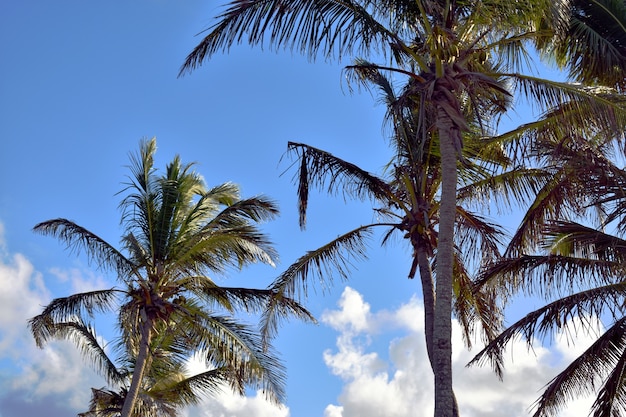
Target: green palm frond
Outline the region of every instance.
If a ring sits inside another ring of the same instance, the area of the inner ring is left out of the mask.
[[[282,322],[287,319],[293,317],[310,323],[317,324],[316,318],[304,307],[297,301],[282,294],[275,290],[270,290],[270,294],[264,307],[260,322],[260,331],[264,347],[267,348],[267,343],[276,336],[279,327]]]
[[[114,417],[118,416],[121,410],[125,395],[120,395],[120,393],[104,388],[99,389],[91,388],[92,394],[90,402],[89,411],[83,413],[79,413],[77,417]]]
[[[523,253],[541,240],[541,234],[544,224],[553,219],[562,218],[567,218],[573,214],[580,213],[573,208],[563,204],[564,201],[571,202],[579,201],[578,198],[585,191],[578,186],[581,184],[571,180],[574,179],[565,169],[560,172],[554,173],[536,195],[534,200],[527,210],[514,235],[511,239],[505,254],[507,256],[512,256]]]
[[[455,233],[457,242],[456,244],[461,252],[464,263],[468,264],[477,260],[484,262],[496,259],[500,257],[500,248],[503,247],[505,234],[503,228],[493,223],[488,222],[485,218],[475,213],[465,210],[463,207],[457,206],[457,219],[456,224],[457,232]]]
[[[626,125],[626,108],[615,101],[615,95],[598,93],[598,89],[578,84],[547,80],[522,74],[500,74],[504,77],[510,77],[511,81],[515,82],[515,87],[522,95],[531,99],[535,103],[548,111],[555,109],[567,110],[553,114],[559,118],[553,118],[556,122],[567,123],[560,126],[561,128],[578,129],[593,123],[593,125],[602,127],[609,132],[621,131]]]
[[[214,229],[207,227],[205,232],[197,233],[192,239],[188,239],[185,249],[178,254],[177,266],[180,270],[190,274],[196,274],[208,271],[223,273],[229,266],[240,268],[247,264],[261,262],[273,266],[277,257],[276,253],[271,243],[264,234],[259,231],[256,227],[248,224],[240,224],[225,228]]]
[[[179,235],[169,254],[177,261],[174,265],[190,274],[200,274],[208,270],[222,273],[229,264],[241,267],[247,263],[262,262],[273,266],[279,258],[271,243],[264,234],[260,232],[253,222],[258,222],[273,218],[277,215],[278,211],[275,205],[271,200],[260,197],[238,201],[227,207],[212,218],[206,220],[203,224],[191,226],[191,222],[179,231]]]
[[[620,270],[619,265],[626,262],[626,241],[618,237],[575,222],[551,222],[546,227],[546,237],[545,246],[550,249],[551,253],[565,255],[580,257],[590,259],[597,259],[608,262],[615,262],[614,269],[616,273]]]
[[[618,282],[621,278],[621,270],[617,264],[611,261],[556,255],[524,255],[513,258],[503,258],[491,264],[483,269],[477,281],[478,286],[487,285],[495,288],[499,288],[503,296],[521,291],[538,295],[547,298],[557,295],[566,293],[573,288],[579,288],[591,285],[601,285]]]
[[[333,284],[333,277],[338,277],[344,280],[350,276],[349,271],[354,267],[353,263],[366,258],[366,240],[371,237],[372,228],[383,224],[372,224],[358,227],[344,234],[316,249],[308,252],[293,263],[277,278],[270,285],[268,290],[293,298],[306,297],[310,282],[314,284],[317,280],[323,291]]]
[[[70,321],[57,323],[52,324],[49,329],[50,337],[57,339],[69,340],[76,345],[82,355],[93,365],[95,370],[104,377],[111,384],[119,384],[123,382],[127,375],[124,371],[120,371],[109,357],[100,343],[93,327],[89,324],[84,323],[79,319],[75,319]]]
[[[137,274],[135,265],[120,252],[106,241],[88,230],[67,219],[59,218],[39,223],[32,229],[36,232],[45,235],[54,237],[65,243],[68,249],[76,253],[85,252],[90,261],[95,262],[98,267],[107,270],[113,270],[118,274],[118,278],[123,280],[133,274]]]
[[[180,70],[179,76],[200,66],[204,60],[221,50],[226,50],[245,39],[250,45],[264,45],[266,39],[275,49],[284,48],[295,49],[314,58],[320,53],[329,59],[335,53],[340,56],[370,51],[372,47],[377,48],[384,42],[397,43],[397,37],[376,20],[373,11],[355,1],[338,2],[327,0],[316,1],[304,0],[248,0],[231,2],[224,13],[218,16],[218,22],[204,31],[208,33],[187,57]]]
[[[175,404],[181,407],[195,405],[199,403],[203,395],[213,396],[223,392],[223,388],[233,381],[238,381],[232,371],[226,368],[217,368],[208,370],[182,379],[178,381],[159,380],[157,385],[151,388],[146,394],[156,399],[157,397],[161,402],[169,404]],[[244,386],[233,387],[235,392],[243,395]]]
[[[222,317],[214,315],[196,315],[196,327],[187,335],[189,344],[199,348],[206,360],[207,365],[220,368],[225,367],[233,371],[233,375],[238,379],[235,383],[261,389],[268,399],[278,404],[284,400],[284,392],[285,378],[284,369],[269,344],[257,332],[229,317]]]
[[[481,335],[481,338],[484,343],[488,343],[495,339],[502,328],[502,314],[501,309],[496,300],[495,292],[485,288],[477,290],[471,278],[469,273],[461,259],[460,254],[457,253],[455,259],[453,289],[454,293],[454,313],[461,326],[464,341],[467,347],[471,348],[474,340],[473,336],[477,327]]]
[[[625,85],[624,74],[624,69],[626,65],[626,6],[622,0],[599,0],[585,1],[579,0],[572,3],[570,23],[551,46],[554,50],[558,63],[569,70],[570,77],[587,84],[599,83],[613,86],[623,89]],[[579,40],[576,42],[568,42],[571,38]]]
[[[83,293],[75,294],[67,297],[63,297],[52,300],[44,309],[42,313],[30,319],[28,325],[35,339],[37,346],[42,347],[50,338],[54,337],[53,333],[54,327],[59,323],[66,322],[76,317],[82,320],[83,317],[93,317],[95,313],[102,313],[111,311],[118,300],[121,291],[114,288],[106,290],[99,290]]]
[[[457,195],[458,201],[464,204],[470,204],[475,202],[482,205],[493,204],[497,206],[499,211],[509,210],[512,203],[522,204],[527,201],[535,197],[543,187],[545,187],[553,175],[544,169],[521,168],[517,169],[515,168],[505,172],[489,176],[483,179],[478,180],[459,188]]]

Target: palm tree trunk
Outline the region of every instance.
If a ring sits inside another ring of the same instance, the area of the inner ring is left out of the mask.
[[[429,258],[423,246],[415,246],[416,260],[419,267],[422,290],[424,312],[425,338],[428,358],[432,368],[434,371],[433,342],[434,314],[436,301],[436,297],[433,276]],[[453,417],[459,417],[458,405],[453,391],[453,400],[454,402]]]
[[[436,301],[434,315],[433,338],[433,351],[435,382],[435,417],[453,417],[455,408],[452,381],[452,348],[451,344],[452,294],[454,231],[456,208],[457,165],[457,153],[455,141],[460,140],[459,131],[450,117],[443,108],[438,107],[437,124],[440,144],[442,179],[441,198],[439,217],[439,231],[437,257],[436,284]]]
[[[149,361],[149,352],[152,328],[152,322],[144,311],[141,313],[143,324],[141,327],[141,338],[130,386],[126,396],[120,417],[131,417],[137,400],[140,387],[142,381]]]
[[[432,368],[434,369],[433,346],[434,308],[435,310],[435,290],[433,280],[432,271],[426,250],[423,246],[418,244],[418,247],[415,248],[417,261],[419,268],[422,292],[424,311],[425,338],[428,357]]]

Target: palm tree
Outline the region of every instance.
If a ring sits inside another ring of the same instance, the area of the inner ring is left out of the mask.
[[[212,309],[220,309],[230,315],[241,309],[260,313],[265,305],[272,305],[272,315],[265,318],[274,321],[287,314],[313,319],[300,305],[268,290],[220,287],[211,279],[210,274],[221,274],[231,267],[240,268],[251,263],[261,262],[273,265],[277,256],[266,236],[258,230],[256,224],[274,217],[279,212],[273,202],[264,197],[240,199],[238,187],[229,182],[207,190],[200,175],[193,171],[193,164],[182,164],[178,155],[167,166],[165,175],[158,176],[153,165],[157,140],[142,140],[139,153],[131,156],[132,177],[124,191],[128,192],[121,205],[126,234],[122,238],[123,249],[119,250],[90,231],[66,219],[54,219],[36,225],[34,231],[56,237],[74,251],[82,251],[101,268],[115,272],[121,287],[77,294],[53,300],[39,315],[30,320],[29,325],[39,347],[52,338],[71,338],[75,335],[67,325],[78,319],[80,323],[88,323],[95,313],[108,312],[117,308],[121,350],[132,362],[132,373],[120,416],[142,415],[136,406],[138,398],[156,365],[155,352],[158,347],[185,358],[196,352],[203,354],[210,367],[228,370],[229,383],[238,388],[247,384],[261,388],[271,400],[278,402],[283,398],[283,369],[272,353],[267,334],[261,335],[238,323],[231,317],[214,314]],[[74,339],[91,360],[89,339]],[[110,382],[122,382],[108,362],[106,374]],[[174,341],[165,343],[172,336]],[[94,359],[101,361],[101,354]]]
[[[332,279],[331,268],[321,269],[320,264],[332,264],[342,278],[348,278],[348,259],[365,257],[363,240],[368,239],[374,229],[385,229],[383,244],[388,242],[394,234],[400,234],[412,248],[413,260],[408,272],[409,278],[413,278],[419,270],[424,303],[427,352],[432,365],[435,298],[435,281],[432,267],[438,251],[439,191],[441,184],[440,157],[437,144],[438,136],[423,127],[429,124],[419,122],[428,108],[419,109],[420,96],[406,93],[413,90],[410,82],[398,95],[388,79],[376,69],[364,65],[354,69],[362,79],[379,89],[388,108],[387,118],[392,127],[391,143],[395,153],[384,177],[379,177],[329,153],[304,144],[289,142],[289,152],[297,156],[299,168],[296,178],[301,227],[305,226],[309,188],[316,187],[324,189],[330,194],[340,193],[360,199],[369,198],[380,206],[375,210],[380,222],[364,225],[346,233],[316,251],[312,251],[298,261],[277,280],[271,288],[294,297],[300,288],[306,292],[307,273],[323,281]],[[491,292],[478,293],[473,291],[472,270],[498,258],[503,236],[501,230],[470,209],[473,205],[483,208],[485,201],[476,198],[478,188],[482,196],[489,194],[502,198],[506,194],[529,198],[545,181],[546,175],[537,175],[534,171],[517,169],[505,155],[499,142],[483,135],[486,126],[473,126],[473,134],[467,134],[464,139],[462,176],[464,185],[458,190],[459,202],[465,205],[457,205],[456,220],[457,228],[454,263],[454,311],[463,328],[466,344],[471,345],[475,322],[479,322],[486,343],[494,338],[501,324],[499,312]]]
[[[297,49],[311,57],[357,55],[367,58],[381,56],[390,61],[394,71],[407,75],[412,79],[433,114],[432,124],[437,130],[441,159],[441,203],[439,207],[436,304],[433,335],[435,378],[435,416],[450,416],[453,409],[451,369],[451,318],[454,260],[454,236],[456,208],[458,157],[462,155],[462,134],[468,130],[468,120],[480,120],[480,113],[468,118],[463,103],[499,98],[503,90],[494,71],[518,80],[548,108],[567,95],[581,92],[554,85],[547,85],[541,80],[506,71],[514,70],[524,63],[526,42],[534,40],[539,46],[552,37],[554,28],[568,27],[567,5],[549,1],[515,2],[500,0],[476,3],[456,0],[424,1],[391,0],[386,1],[352,0],[338,2],[331,0],[250,0],[232,2],[196,48],[190,53],[181,69],[182,74],[195,68],[213,54],[243,40],[254,45],[263,44],[267,39],[272,47]],[[370,64],[379,69],[390,67]],[[588,109],[595,107],[587,100]]]

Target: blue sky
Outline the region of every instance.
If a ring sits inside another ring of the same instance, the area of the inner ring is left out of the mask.
[[[157,166],[162,167],[177,153],[187,162],[193,161],[210,186],[231,180],[241,185],[245,196],[265,194],[279,202],[281,218],[263,226],[280,251],[281,263],[276,269],[260,266],[223,278],[228,285],[264,287],[301,254],[352,228],[372,220],[371,205],[313,194],[307,231],[298,230],[295,188],[287,160],[280,161],[289,140],[322,148],[377,173],[388,160],[382,122],[384,110],[367,91],[350,94],[341,74],[341,63],[311,62],[287,51],[276,53],[242,45],[214,58],[192,74],[177,79],[178,68],[199,39],[196,34],[209,25],[220,10],[221,1],[177,0],[48,1],[24,0],[0,4],[0,284],[0,417],[33,415],[68,416],[86,409],[90,387],[104,386],[104,381],[88,369],[71,346],[57,342],[41,352],[26,331],[26,322],[54,297],[110,285],[115,279],[91,268],[87,261],[68,252],[54,239],[35,235],[30,231],[37,222],[58,217],[69,218],[116,245],[121,234],[117,196],[127,175],[128,153],[136,151],[140,138],[157,136]],[[295,417],[349,417],[429,415],[432,404],[432,379],[424,353],[417,282],[406,279],[409,255],[401,241],[381,249],[373,239],[368,262],[359,263],[349,283],[337,282],[331,291],[311,293],[306,305],[321,320],[319,325],[287,323],[275,343],[288,369],[287,403],[280,409],[273,408],[252,392],[244,399],[225,394],[185,413],[190,417],[290,416]],[[573,351],[558,343],[549,350],[539,347],[534,355],[519,346],[505,383],[501,383],[486,369],[463,369],[471,354],[457,346],[455,359],[459,400],[467,416],[524,415],[542,387]],[[584,415],[580,407],[572,407],[568,416]]]

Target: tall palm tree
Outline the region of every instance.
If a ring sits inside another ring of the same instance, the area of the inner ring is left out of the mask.
[[[155,348],[166,349],[171,353],[185,357],[199,351],[204,356],[208,365],[229,370],[230,383],[237,387],[250,384],[263,390],[269,398],[277,402],[282,399],[284,382],[281,366],[270,350],[269,339],[241,325],[231,318],[212,313],[216,309],[232,314],[240,309],[261,312],[266,305],[272,305],[272,313],[281,316],[292,313],[304,318],[313,319],[306,310],[291,300],[267,290],[219,287],[209,274],[221,274],[231,267],[240,268],[250,263],[261,262],[273,265],[277,256],[266,236],[258,230],[257,223],[273,218],[279,212],[273,202],[264,197],[240,199],[238,187],[229,182],[207,190],[201,176],[193,170],[193,164],[182,164],[178,155],[167,165],[165,175],[157,175],[154,165],[156,139],[142,141],[139,153],[131,156],[131,179],[124,191],[128,193],[121,203],[122,219],[127,231],[122,238],[123,249],[119,250],[90,231],[66,219],[54,219],[36,225],[34,231],[57,238],[74,251],[82,251],[101,268],[113,271],[117,276],[120,287],[77,294],[53,300],[39,315],[30,320],[29,325],[39,347],[52,338],[74,337],[66,325],[78,318],[81,323],[88,323],[93,314],[117,309],[121,349],[132,361],[132,373],[120,416],[142,415],[136,406],[137,399],[155,364]],[[82,352],[91,353],[83,339],[76,339]],[[109,379],[115,381],[120,377],[107,365]],[[163,344],[174,334],[174,343]],[[276,321],[276,316],[266,317]]]
[[[419,106],[420,96],[407,93],[412,90],[411,82],[398,95],[390,81],[370,65],[353,68],[363,80],[379,89],[388,108],[387,118],[392,127],[391,145],[394,151],[385,176],[380,177],[365,171],[354,164],[319,149],[301,143],[289,143],[289,152],[298,158],[299,168],[297,178],[301,227],[305,226],[309,188],[318,186],[331,194],[341,193],[360,199],[370,198],[378,207],[375,211],[379,222],[360,226],[348,232],[316,251],[309,252],[284,273],[272,286],[277,292],[285,292],[291,296],[302,286],[306,292],[307,274],[315,274],[323,281],[330,269],[323,270],[319,265],[325,263],[333,264],[343,279],[349,275],[345,260],[364,256],[363,240],[369,238],[373,229],[385,229],[383,245],[395,234],[400,234],[412,248],[412,264],[407,268],[409,278],[413,278],[419,270],[424,303],[426,344],[429,360],[433,363],[433,337],[436,296],[433,269],[438,251],[439,193],[441,182],[440,158],[436,132],[426,129],[427,123],[420,123],[421,113],[430,110]],[[489,342],[497,333],[501,323],[498,309],[490,292],[478,293],[473,291],[472,271],[497,258],[503,237],[501,229],[490,223],[471,208],[484,208],[485,200],[476,199],[476,190],[480,189],[481,194],[529,196],[545,182],[546,175],[536,175],[534,171],[517,169],[506,156],[498,141],[482,137],[486,126],[475,125],[472,134],[466,134],[463,155],[464,164],[462,170],[463,186],[458,190],[459,202],[456,213],[457,228],[454,263],[454,309],[464,331],[465,340],[470,346],[476,322],[480,323],[484,340]]]
[[[389,61],[396,72],[408,75],[422,91],[421,95],[430,106],[434,117],[431,121],[438,133],[441,162],[441,203],[439,207],[436,298],[433,335],[433,359],[435,375],[435,416],[450,416],[453,412],[451,365],[451,311],[452,305],[458,157],[462,155],[463,135],[468,129],[468,120],[480,120],[480,114],[467,118],[463,103],[498,98],[503,89],[493,71],[515,71],[527,57],[524,49],[528,40],[542,44],[554,33],[552,29],[566,27],[568,23],[567,3],[539,0],[520,2],[497,0],[486,2],[470,2],[459,0],[426,1],[392,0],[379,1],[361,0],[336,1],[330,0],[249,0],[232,2],[183,64],[181,74],[196,68],[211,55],[244,40],[253,45],[263,44],[266,40],[275,48],[294,48],[312,57],[357,55],[368,59],[381,56]],[[561,92],[533,77],[523,77],[511,72],[509,77],[521,79],[527,90],[549,106],[562,98]]]

